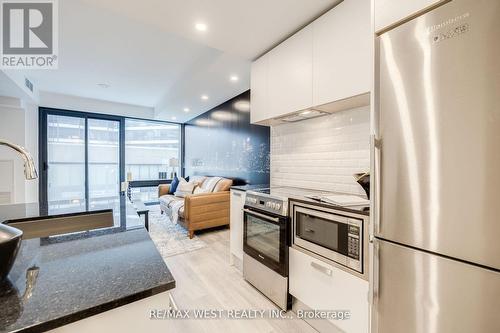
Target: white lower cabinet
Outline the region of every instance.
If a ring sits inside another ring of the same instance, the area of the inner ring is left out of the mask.
[[[243,208],[245,203],[245,199],[246,193],[243,191],[235,190],[231,190],[230,201],[230,262],[235,266],[241,270],[242,269],[243,251]]]
[[[369,308],[368,297],[369,283],[366,281],[293,248],[290,248],[289,257],[289,292],[308,307],[314,310],[345,310],[350,311],[350,319],[344,320],[330,320],[332,324],[347,333],[364,333],[369,332]]]

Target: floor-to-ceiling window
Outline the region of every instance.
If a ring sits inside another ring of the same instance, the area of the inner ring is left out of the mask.
[[[128,180],[154,180],[162,178],[166,178],[170,179],[174,173],[178,173],[181,149],[181,127],[177,124],[165,123],[154,121],[131,119],[125,119],[125,171]],[[143,200],[152,200],[156,195],[157,191],[156,187],[144,187],[133,190],[135,195],[139,195]]]
[[[76,209],[85,205],[86,195],[86,188],[85,181],[86,167],[85,163],[86,157],[86,151],[85,142],[86,134],[85,119],[83,118],[49,114],[47,117],[47,151],[48,155],[46,167],[48,172],[47,183],[47,194],[48,200],[58,205],[59,209]]]
[[[43,208],[54,214],[110,208],[114,209],[117,225],[120,217],[120,208],[124,197],[120,195],[120,184],[128,178],[135,180],[158,180],[160,175],[169,177],[172,171],[178,172],[181,148],[181,126],[177,124],[89,113],[40,108],[40,151],[41,163],[40,200]],[[151,199],[156,193],[156,187],[138,189],[143,199]]]

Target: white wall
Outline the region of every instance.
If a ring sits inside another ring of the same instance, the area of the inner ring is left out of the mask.
[[[148,119],[155,119],[155,115],[154,108],[106,101],[102,100],[80,97],[42,91],[39,94],[39,105],[42,107],[47,107],[78,111],[108,114]]]
[[[0,97],[0,138],[25,147],[31,153],[37,165],[38,153],[38,117],[37,106],[33,104],[26,105],[20,99],[8,97]],[[0,162],[2,171],[0,174],[0,191],[5,192],[11,189],[12,193],[10,203],[34,202],[38,201],[38,181],[34,180],[26,181],[24,175],[24,165],[22,157],[10,148],[4,146],[0,146]]]
[[[370,161],[369,136],[370,132],[370,112],[368,106],[335,113],[330,115],[303,121],[275,126],[271,128],[271,186],[291,186],[364,195],[363,189],[354,180],[353,173],[369,171]]]
[[[25,83],[25,79],[30,77],[24,76],[24,72],[16,69],[2,69],[0,72],[0,96],[9,96],[19,98],[22,100],[38,103],[39,93],[36,84],[33,88],[33,91],[31,91],[26,87]]]
[[[30,152],[33,158],[35,163],[36,169],[39,174],[39,165],[38,160],[39,156],[38,137],[38,105],[31,103],[25,103],[24,109],[25,111],[25,143],[24,147]],[[25,184],[25,202],[38,202],[39,187],[39,181],[37,178],[36,180],[26,181]]]

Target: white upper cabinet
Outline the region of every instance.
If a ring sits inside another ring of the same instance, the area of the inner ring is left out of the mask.
[[[374,0],[375,30],[377,33],[383,30],[424,10],[434,5],[446,0]]]
[[[313,105],[316,106],[340,100],[370,92],[371,88],[372,68],[372,44],[373,40],[371,29],[371,5],[370,0],[345,0],[313,23]]]
[[[313,66],[312,47],[312,27],[308,26],[291,37],[268,53],[268,94],[269,106],[267,119],[283,115],[292,112],[309,108],[312,104],[312,70]]]
[[[373,36],[371,26],[371,0],[345,0],[309,25],[304,28],[253,63],[251,77],[251,123],[272,124],[271,119],[314,107],[329,112],[368,104],[372,73],[372,52]]]
[[[269,109],[268,88],[268,60],[269,56],[267,54],[252,63],[251,70],[251,122],[256,123],[265,120],[269,118],[267,113]]]

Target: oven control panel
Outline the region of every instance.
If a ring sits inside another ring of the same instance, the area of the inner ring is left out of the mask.
[[[248,206],[283,216],[287,216],[288,212],[287,211],[288,208],[286,203],[282,200],[276,199],[275,198],[256,195],[247,192],[245,204]]]

